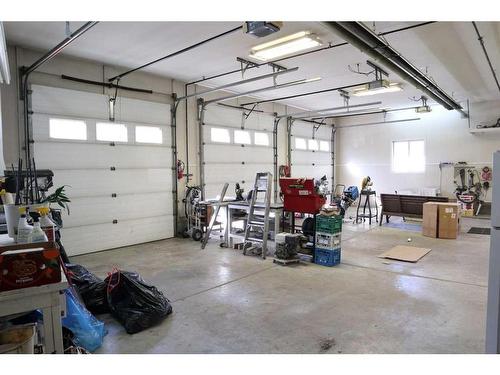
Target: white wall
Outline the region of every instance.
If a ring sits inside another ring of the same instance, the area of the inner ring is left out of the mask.
[[[387,114],[387,121],[415,118],[420,118],[420,120],[405,122],[360,126],[355,125],[384,121],[383,115],[361,116],[351,117],[335,123],[338,128],[336,135],[336,163],[337,183],[359,186],[363,177],[369,175],[374,180],[374,187],[378,193],[392,193],[396,190],[422,189],[428,187],[440,187],[443,195],[452,196],[455,186],[453,182],[453,167],[442,167],[441,184],[439,163],[463,161],[481,167],[485,165],[491,166],[493,152],[500,149],[500,132],[492,134],[470,134],[468,121],[455,111],[448,111],[439,106],[434,106],[431,113],[418,114],[413,111],[395,112]],[[403,140],[419,140],[425,140],[426,166],[424,173],[409,173],[399,174],[391,172],[392,141]],[[500,115],[500,101],[471,104],[471,128],[482,122],[495,122]],[[491,188],[485,200],[491,200]]]

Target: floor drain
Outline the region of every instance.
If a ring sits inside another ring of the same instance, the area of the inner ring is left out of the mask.
[[[490,235],[491,231],[491,228],[475,227],[471,227],[467,233],[471,234],[475,234]]]

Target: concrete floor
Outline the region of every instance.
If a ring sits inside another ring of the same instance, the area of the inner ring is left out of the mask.
[[[264,261],[256,257],[245,257],[239,251],[219,248],[215,240],[203,252],[197,243],[189,239],[173,239],[76,257],[71,261],[84,265],[103,278],[113,266],[139,272],[145,280],[157,286],[172,301],[174,312],[160,325],[131,336],[109,315],[98,316],[107,324],[109,332],[97,353],[483,353],[484,343],[489,243],[489,236],[465,234],[470,226],[488,227],[488,220],[463,219],[461,236],[456,240],[442,240],[422,237],[418,224],[404,223],[395,217],[390,226],[344,224],[342,247],[342,264],[333,268],[309,264],[286,267],[273,264],[270,258]],[[376,256],[396,244],[408,244],[407,238],[412,238],[411,245],[432,248],[431,252],[415,264],[381,259]]]

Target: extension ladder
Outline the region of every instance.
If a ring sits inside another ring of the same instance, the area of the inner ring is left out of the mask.
[[[261,255],[264,260],[266,258],[267,250],[267,243],[269,231],[269,217],[271,200],[272,182],[272,174],[268,172],[264,173],[257,173],[256,176],[253,192],[251,197],[245,231],[243,250],[243,254],[247,256],[247,252],[251,251],[255,253],[260,248],[253,243],[256,243],[260,244]],[[262,233],[262,238],[254,236],[258,233]],[[263,201],[261,197],[264,193]],[[257,209],[261,213],[256,213]],[[262,216],[262,208],[264,212]]]

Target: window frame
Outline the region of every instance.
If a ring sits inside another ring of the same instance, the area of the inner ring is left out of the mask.
[[[244,129],[234,129],[233,132],[233,143],[235,144],[249,146],[253,145],[253,136],[252,131]],[[236,141],[236,133],[238,132],[243,132],[247,133],[249,138],[249,142],[248,143]]]
[[[309,150],[308,149],[308,143],[307,138],[299,137],[294,137],[294,150],[305,151]],[[301,148],[297,146],[297,140],[300,140],[304,141],[304,148]]]
[[[253,131],[253,144],[254,146],[263,147],[270,147],[271,145],[271,140],[268,132],[260,131]],[[265,135],[267,140],[267,144],[263,144],[257,143],[257,139],[256,141],[257,134],[261,135]]]
[[[109,142],[122,143],[124,144],[129,143],[130,139],[129,134],[129,127],[127,124],[123,123],[116,123],[108,121],[107,122],[103,121],[96,121],[95,126],[95,138],[96,142]],[[118,140],[106,139],[106,140],[98,138],[98,128],[100,124],[105,125],[119,126],[120,125],[124,127],[126,132],[126,140]]]
[[[230,144],[232,143],[232,139],[230,130],[228,128],[213,126],[211,126],[210,129],[210,141],[211,143],[222,144]],[[215,140],[214,141],[212,131],[215,130],[221,130],[227,132],[228,139],[227,143],[226,141]]]
[[[134,128],[134,141],[136,144],[147,145],[162,145],[166,142],[164,142],[164,137],[163,128],[159,126],[139,125],[135,125]],[[138,128],[149,129],[158,129],[160,132],[160,137],[159,142],[139,141],[137,139],[137,130]]]
[[[392,140],[391,145],[391,172],[397,174],[422,174],[426,172],[426,152],[425,154],[426,147],[424,139],[408,139],[406,140]],[[395,170],[395,147],[396,143],[407,143],[407,156],[410,161],[410,144],[413,142],[422,142],[423,148],[423,160],[422,169],[416,170],[404,169],[406,170]]]
[[[89,125],[86,120],[75,118],[69,118],[59,117],[55,116],[57,117],[49,117],[48,120],[49,124],[48,129],[48,138],[53,141],[59,141],[84,142],[88,142],[89,140]],[[79,123],[83,124],[85,128],[85,139],[77,138],[55,137],[51,135],[51,126],[52,120],[59,121],[65,121]]]

